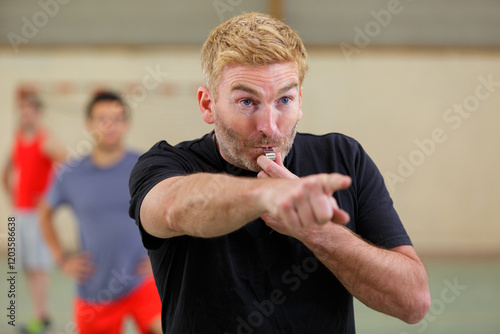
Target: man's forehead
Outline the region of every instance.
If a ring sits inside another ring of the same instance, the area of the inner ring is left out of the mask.
[[[221,73],[223,79],[236,75],[240,74],[244,76],[270,76],[277,77],[286,75],[299,77],[299,72],[297,67],[294,62],[279,62],[260,66],[254,65],[232,64],[224,66]]]
[[[280,63],[263,66],[232,65],[224,68],[221,79],[221,84],[225,85],[231,92],[237,90],[244,91],[255,94],[260,87],[272,85],[272,87],[280,91],[287,91],[293,88],[299,88],[299,78],[297,69],[294,63],[290,62],[286,63]]]
[[[100,101],[96,102],[92,109],[93,109],[94,112],[103,113],[113,113],[122,112],[125,110],[123,105],[120,102],[112,100],[102,100],[104,101]]]

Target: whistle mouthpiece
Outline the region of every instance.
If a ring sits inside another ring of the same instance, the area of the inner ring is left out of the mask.
[[[265,152],[266,157],[272,160],[276,160],[276,154],[272,148],[267,148],[269,149],[264,149],[264,154]]]

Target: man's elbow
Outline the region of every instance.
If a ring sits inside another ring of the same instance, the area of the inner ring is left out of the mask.
[[[405,314],[405,315],[400,319],[409,324],[416,324],[423,320],[427,314],[430,308],[431,304],[431,297],[428,288],[426,288],[421,291],[415,294],[409,302],[409,305]]]
[[[147,195],[142,204],[140,211],[140,221],[144,231],[153,236],[159,238],[169,238],[182,235],[180,227],[177,221],[178,221],[172,213],[173,210],[168,210],[166,204],[162,205],[146,201]]]

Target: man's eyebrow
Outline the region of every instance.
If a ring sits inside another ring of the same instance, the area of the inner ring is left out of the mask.
[[[243,84],[236,84],[235,86],[231,88],[231,92],[239,90],[242,91],[258,96],[260,95],[256,90]],[[293,88],[298,88],[299,84],[295,81],[288,84],[279,90],[278,95],[282,94],[288,91]]]
[[[298,88],[299,86],[298,82],[293,82],[291,83],[290,83],[279,90],[278,95],[285,93],[293,88]]]
[[[243,84],[237,84],[231,88],[231,92],[239,90],[239,91],[243,91],[254,95],[259,95],[259,93],[255,90],[254,89]]]

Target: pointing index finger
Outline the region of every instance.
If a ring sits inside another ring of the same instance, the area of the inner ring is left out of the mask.
[[[332,194],[336,191],[346,189],[351,185],[352,181],[352,179],[348,176],[336,173],[331,173],[333,174],[323,174],[323,187],[325,191],[331,194]]]

